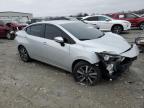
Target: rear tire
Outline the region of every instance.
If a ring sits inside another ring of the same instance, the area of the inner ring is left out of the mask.
[[[96,65],[91,65],[90,63],[83,61],[81,61],[75,65],[73,71],[73,76],[75,80],[75,81],[81,84],[91,86],[95,85],[100,81],[101,77],[101,73],[99,67],[94,66]]]
[[[119,34],[123,31],[123,27],[120,25],[115,25],[113,26],[111,31],[114,33]]]
[[[21,60],[25,62],[29,62],[31,60],[27,51],[25,47],[23,46],[19,46],[19,48],[18,49]]]
[[[141,30],[144,30],[144,22],[142,22],[139,27]]]

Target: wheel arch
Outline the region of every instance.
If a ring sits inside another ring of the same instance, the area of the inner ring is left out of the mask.
[[[122,24],[113,24],[111,28],[111,32],[114,26],[121,26],[122,28],[122,30],[123,32],[124,28]]]
[[[144,21],[140,21],[138,25],[139,28],[141,24],[144,23]]]
[[[144,19],[143,21],[141,21],[137,24],[140,25],[142,23],[144,23]]]
[[[28,54],[30,54],[28,49],[27,48],[27,47],[22,44],[19,44],[17,47],[18,51],[20,47],[23,47],[27,50]],[[30,56],[31,55],[29,55],[29,56]]]
[[[71,69],[73,73],[73,70],[76,64],[82,61],[85,62],[86,62],[90,64],[91,64],[89,61],[81,59],[79,59],[75,60],[72,64],[72,65]]]
[[[20,44],[16,47],[18,48],[18,51],[20,47],[25,47],[26,48],[24,45]]]

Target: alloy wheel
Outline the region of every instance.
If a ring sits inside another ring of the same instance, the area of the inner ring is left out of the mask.
[[[24,47],[20,47],[22,48],[19,48],[19,53],[22,60],[22,61],[26,62],[30,59],[29,58],[27,51]]]
[[[141,23],[140,25],[140,29],[143,30],[144,30],[144,23]]]
[[[93,67],[95,66],[87,65],[83,65],[85,66],[80,66],[76,71],[75,76],[75,80],[81,84],[88,85],[94,85],[99,79],[99,73],[98,72],[100,71],[95,71],[97,70]]]
[[[120,26],[114,26],[112,30],[113,33],[120,34],[122,31],[122,27]]]
[[[11,40],[9,39],[11,39],[11,34],[9,33],[6,34],[7,39]]]

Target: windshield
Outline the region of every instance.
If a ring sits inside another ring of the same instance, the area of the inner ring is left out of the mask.
[[[80,40],[90,40],[99,38],[105,35],[104,34],[104,33],[94,27],[94,26],[80,22],[76,22],[78,23],[72,23],[62,24],[61,26],[71,33],[73,35]]]
[[[109,16],[107,14],[105,17],[110,20],[112,20],[114,19]]]

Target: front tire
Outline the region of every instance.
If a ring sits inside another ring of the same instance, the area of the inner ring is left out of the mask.
[[[25,47],[24,46],[20,46],[18,49],[21,60],[25,62],[29,62],[30,60],[29,54],[28,53]]]
[[[123,27],[120,25],[115,25],[113,26],[111,31],[114,33],[119,34],[123,31]]]
[[[97,67],[93,65],[92,65],[89,63],[84,61],[80,61],[82,62],[77,63],[74,68],[73,71],[73,76],[76,82],[78,82],[78,83],[90,86],[96,85],[100,80],[101,78],[101,73],[99,67]]]

